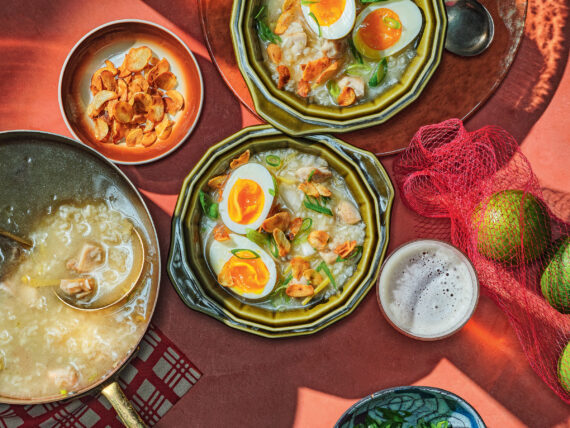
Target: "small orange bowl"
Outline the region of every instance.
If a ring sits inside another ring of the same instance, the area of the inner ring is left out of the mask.
[[[140,20],[120,20],[105,24],[89,32],[73,47],[62,68],[59,83],[59,104],[63,118],[68,128],[75,138],[98,151],[113,162],[123,164],[141,164],[155,161],[171,153],[185,141],[191,133],[199,118],[202,106],[204,89],[201,73],[195,57],[183,41],[173,33],[160,25]],[[159,59],[166,58],[170,64],[170,71],[177,77],[178,83],[176,89],[184,96],[184,108],[171,118],[176,122],[169,137],[163,140],[159,139],[149,147],[138,146],[128,148],[124,142],[119,144],[105,143],[96,140],[94,134],[94,122],[86,113],[87,107],[93,97],[90,90],[91,79],[95,71],[105,66],[105,60],[111,60],[116,67],[120,66],[131,47],[148,46]]]

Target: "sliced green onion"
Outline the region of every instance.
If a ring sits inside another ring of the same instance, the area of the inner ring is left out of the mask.
[[[387,60],[384,56],[378,65],[377,69],[368,83],[370,87],[375,87],[379,85],[384,79],[386,77],[387,71]]]
[[[252,250],[248,249],[232,249],[231,252],[234,256],[240,259],[249,260],[260,258],[260,255],[256,252]],[[248,257],[249,256],[244,256],[239,253],[246,253],[250,255],[252,255]]]
[[[329,208],[319,205],[317,200],[314,198],[310,198],[307,194],[306,197],[303,203],[306,208],[326,215],[332,216],[333,214],[332,212]]]
[[[362,246],[357,246],[353,252],[346,258],[342,258],[339,256],[337,257],[336,262],[342,262],[350,260],[355,258],[362,252],[363,248]]]
[[[270,251],[275,258],[279,258],[279,252],[278,247],[273,237],[271,235],[269,238],[268,244],[269,242],[269,247]]]
[[[329,279],[335,290],[337,290],[337,286],[333,276],[326,263],[327,262],[322,261],[318,266],[316,270],[318,273],[322,270]]]
[[[336,101],[340,94],[341,90],[338,84],[335,80],[329,80],[326,85],[328,91],[331,97]],[[310,173],[314,175],[314,170]],[[309,178],[313,177],[311,175]]]
[[[290,273],[287,277],[281,280],[274,292],[276,293],[280,291],[282,289],[286,288],[294,276],[291,274]]]
[[[292,244],[303,243],[306,239],[307,232],[309,231],[312,226],[312,222],[313,222],[311,218],[308,217],[303,219],[301,227],[292,242]]]
[[[264,247],[268,245],[269,241],[269,236],[259,232],[253,229],[246,229],[246,237],[251,241],[262,247]]]
[[[320,3],[320,0],[301,0],[301,4],[304,5],[309,5],[313,4]]]
[[[313,169],[308,176],[307,181],[310,182],[311,182],[312,179],[316,171],[316,169]],[[335,84],[337,83],[335,82],[334,82]]]
[[[199,193],[199,198],[201,206],[205,215],[213,219],[218,219],[218,204],[213,202],[211,198],[205,192],[201,191]]]
[[[308,218],[304,218],[299,232],[300,233],[307,231],[312,227],[312,222],[313,222],[311,218],[307,217]]]
[[[383,20],[385,24],[389,27],[394,29],[398,29],[401,28],[401,23],[395,19],[387,16],[384,16]]]
[[[318,36],[321,37],[322,37],[321,27],[316,17],[313,12],[309,12],[309,16],[314,20],[318,28]]]
[[[259,9],[257,13],[254,17],[255,20],[262,18],[265,9],[265,5],[262,5]]]
[[[276,196],[275,190],[271,188],[269,189],[268,190],[269,194],[272,196]]]
[[[275,176],[271,175],[272,177],[273,185],[274,185],[273,189],[269,189],[273,191],[272,193],[270,190],[270,194],[275,197],[277,197],[279,190],[277,179],[276,180]]]
[[[266,42],[275,43],[281,43],[281,38],[272,31],[267,24],[262,21],[256,20],[258,34],[261,39]]]
[[[348,43],[352,54],[357,62],[360,64],[364,64],[364,60],[363,60],[362,56],[356,48],[353,41],[351,37],[348,38]]]
[[[370,72],[372,69],[370,65],[366,63],[353,63],[348,66],[345,70],[346,74],[356,76],[361,76]]]
[[[281,160],[279,156],[274,155],[270,155],[266,157],[266,163],[271,166],[275,167],[279,167],[281,164]]]

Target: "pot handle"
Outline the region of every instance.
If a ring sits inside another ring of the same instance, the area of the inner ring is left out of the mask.
[[[114,408],[123,424],[128,428],[136,427],[137,428],[146,428],[145,424],[134,408],[131,402],[127,398],[117,382],[115,381],[103,388],[101,392],[107,399]]]

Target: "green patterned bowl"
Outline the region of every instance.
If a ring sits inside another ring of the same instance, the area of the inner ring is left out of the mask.
[[[391,388],[374,393],[357,402],[346,411],[337,422],[334,428],[357,428],[361,423],[363,427],[397,426],[410,427],[423,426],[441,428],[486,428],[485,424],[475,409],[468,403],[460,397],[448,391],[437,388],[422,386],[403,386]],[[394,422],[400,418],[405,419],[403,423]],[[390,420],[395,421],[390,425]]]
[[[305,138],[292,138],[269,126],[258,126],[245,129],[210,148],[186,178],[180,193],[172,220],[172,239],[167,269],[173,284],[184,303],[193,309],[203,312],[235,328],[268,337],[278,337],[310,334],[323,328],[351,313],[375,283],[388,243],[389,216],[394,195],[393,187],[383,167],[373,154],[353,147],[330,136],[318,135]],[[287,147],[322,157],[338,172],[344,177],[359,207],[366,229],[362,255],[355,273],[345,284],[341,292],[324,301],[315,301],[304,308],[286,311],[272,311],[243,303],[225,291],[211,273],[204,258],[199,225],[202,212],[198,198],[199,190],[206,188],[207,181],[227,169],[230,161],[247,149],[254,153]]]
[[[417,43],[417,54],[404,73],[399,83],[371,101],[350,107],[324,106],[309,103],[304,99],[287,91],[278,90],[271,78],[271,74],[264,64],[259,41],[253,20],[261,1],[234,0],[230,29],[238,65],[250,92],[257,112],[263,118],[282,131],[291,135],[303,135],[324,132],[348,132],[383,123],[418,98],[439,64],[442,56],[447,24],[444,4],[442,0],[415,0],[421,10],[425,20],[423,29]]]

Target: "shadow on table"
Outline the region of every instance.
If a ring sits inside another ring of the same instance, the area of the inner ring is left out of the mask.
[[[189,398],[168,415],[165,422],[183,424],[191,418],[209,427],[232,421],[232,426],[292,426],[295,420],[299,387],[307,387],[341,397],[356,399],[390,386],[411,384],[427,376],[442,359],[446,358],[521,421],[530,426],[550,426],[567,421],[568,408],[531,370],[505,316],[489,299],[483,298],[473,319],[462,332],[443,341],[432,343],[415,341],[397,333],[382,319],[372,290],[353,315],[322,332],[309,337],[280,340],[268,340],[231,329],[201,314],[176,306],[176,320],[160,307],[157,315],[166,325],[170,337],[192,356],[205,373],[203,382],[197,386],[195,400]],[[526,34],[513,70],[485,107],[467,123],[471,130],[490,123],[503,126],[521,142],[549,104],[563,74],[570,43],[570,26],[566,25],[568,6],[542,1],[530,0]],[[198,58],[205,78],[206,98],[201,121],[187,143],[160,164],[126,169],[139,188],[158,193],[177,194],[184,175],[209,146],[241,128],[241,109],[211,63],[204,58]],[[153,8],[194,38],[203,41],[194,1],[170,3],[158,0],[145,0],[146,4]],[[170,218],[153,205],[151,210],[162,231]],[[405,228],[402,219],[395,219],[393,228]],[[224,97],[223,109],[216,104],[216,97]],[[168,246],[165,235],[160,245],[163,250]],[[192,330],[191,326],[199,326],[199,331]]]
[[[493,97],[465,123],[470,131],[491,124],[502,126],[513,135],[520,144],[547,108],[562,78],[569,57],[570,41],[570,5],[564,2],[551,2],[547,0],[529,0],[524,36],[513,66]]]

